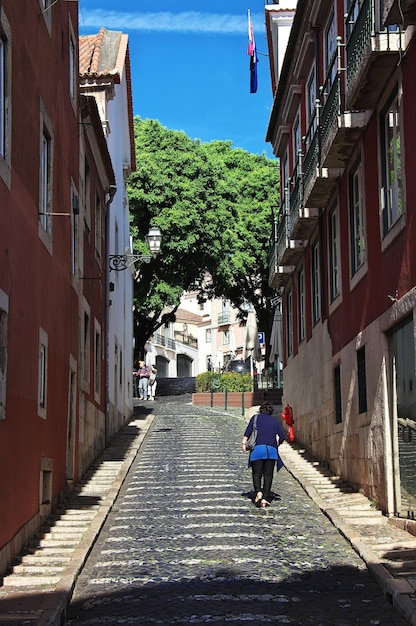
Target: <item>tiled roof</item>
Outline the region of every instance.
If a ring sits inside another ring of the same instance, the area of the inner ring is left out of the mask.
[[[128,35],[118,31],[109,31],[102,27],[97,34],[81,36],[79,38],[79,69],[81,85],[91,81],[106,81],[110,80],[114,83],[119,83],[124,72],[127,89],[127,97],[129,124],[129,131],[131,146],[131,170],[135,172],[136,164],[133,117],[132,90],[130,60],[128,41]]]
[[[202,320],[202,316],[180,308],[179,307],[176,313],[176,321],[179,322],[185,322],[185,321],[196,324],[200,323]]]
[[[117,67],[114,51],[114,42],[109,53],[108,37],[109,33],[105,28],[101,28],[99,33],[86,36],[80,36],[79,41],[79,63],[80,75],[84,77],[104,77],[109,75],[114,76],[124,69]],[[112,33],[111,32],[113,43],[115,34],[119,40],[121,33]]]

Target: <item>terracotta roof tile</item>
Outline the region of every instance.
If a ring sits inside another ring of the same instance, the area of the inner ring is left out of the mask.
[[[128,35],[118,31],[109,31],[102,27],[97,34],[79,36],[79,69],[81,85],[90,81],[110,79],[115,83],[120,83],[124,71],[127,85],[127,100],[129,123],[130,147],[130,166],[132,171],[136,171],[136,161],[134,135],[133,114],[131,73]]]

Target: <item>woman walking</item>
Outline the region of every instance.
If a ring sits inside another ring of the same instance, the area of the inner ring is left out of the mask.
[[[242,440],[242,448],[245,453],[246,449],[246,444],[255,427],[257,431],[255,447],[250,453],[248,465],[251,466],[253,484],[256,496],[254,501],[257,506],[268,507],[271,502],[271,490],[273,479],[273,474],[276,463],[279,457],[278,452],[278,447],[286,438],[286,434],[276,418],[272,415],[273,411],[273,405],[268,402],[264,402],[259,409],[259,413],[252,416],[244,433]]]

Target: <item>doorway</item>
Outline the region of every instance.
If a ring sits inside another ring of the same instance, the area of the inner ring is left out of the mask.
[[[389,342],[391,378],[393,382],[392,390],[393,426],[393,436],[396,440],[396,455],[398,459],[400,482],[395,488],[401,493],[396,497],[397,505],[397,512],[402,516],[415,519],[416,513],[416,393],[415,360],[414,322],[412,317],[407,319],[391,333]]]

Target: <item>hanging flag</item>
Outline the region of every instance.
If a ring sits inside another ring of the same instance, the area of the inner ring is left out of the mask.
[[[248,10],[248,36],[249,40],[248,45],[248,54],[250,57],[250,93],[257,93],[257,65],[258,61],[257,52],[254,36],[251,19],[250,10]]]

